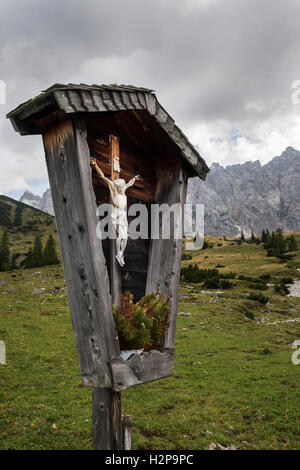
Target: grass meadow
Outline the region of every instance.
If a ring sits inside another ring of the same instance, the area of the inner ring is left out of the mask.
[[[238,449],[298,449],[300,438],[300,367],[291,362],[292,342],[300,338],[300,298],[293,298],[277,293],[272,285],[262,293],[270,298],[266,305],[248,299],[251,290],[248,281],[233,279],[235,286],[218,294],[214,291],[204,291],[202,285],[181,283],[177,326],[175,368],[173,377],[130,389],[122,393],[123,413],[133,415],[133,449],[207,449],[213,444],[225,446],[233,445]],[[91,389],[82,386],[77,360],[62,267],[55,266],[0,273],[0,280],[7,284],[0,286],[0,339],[5,341],[7,350],[7,365],[0,365],[0,449],[92,449]],[[270,273],[269,284],[276,284],[283,277],[300,278],[300,252],[285,265],[276,258],[268,258],[262,245],[238,244],[213,237],[208,237],[214,247],[192,253],[193,259],[182,263],[198,263],[201,268],[213,268],[219,265],[219,272],[231,272],[255,277]],[[33,295],[33,289],[46,288],[46,295]],[[300,248],[300,234],[297,239]]]

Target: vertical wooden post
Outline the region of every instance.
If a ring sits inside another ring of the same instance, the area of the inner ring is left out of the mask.
[[[161,238],[151,240],[147,281],[146,294],[153,292],[159,287],[164,294],[171,300],[171,311],[169,319],[169,327],[164,340],[164,347],[167,349],[173,349],[175,336],[178,299],[178,287],[180,275],[180,270],[182,250],[182,239],[175,239],[174,234],[174,229],[172,229],[170,235],[170,240]],[[184,205],[186,200],[187,184],[187,175],[184,167],[180,165],[171,170],[159,171],[158,178],[155,202],[158,204],[167,204],[171,206],[176,203],[180,205],[182,209],[181,214],[177,214],[177,217],[182,217],[182,220],[175,220],[175,225],[183,224]]]
[[[111,379],[108,361],[119,354],[120,350],[112,314],[108,275],[101,242],[96,235],[97,222],[95,197],[91,178],[90,155],[86,139],[86,130],[84,121],[67,116],[63,116],[48,125],[43,135],[47,166],[56,217],[56,221],[62,256],[77,350],[83,383],[90,386],[111,387]]]
[[[93,388],[93,440],[94,450],[121,450],[123,446],[122,443],[122,426],[121,403],[121,393],[112,391],[110,388]],[[121,293],[121,277],[120,266],[116,259],[116,242],[113,238],[110,242],[110,280],[112,303],[116,304]],[[120,154],[119,149],[119,139],[115,136],[109,134],[109,159],[111,166],[111,180],[113,181],[119,177],[120,169],[119,158]],[[110,197],[110,204],[112,202]]]
[[[107,388],[93,388],[93,438],[94,450],[122,450],[122,438],[121,393],[115,392]]]
[[[117,305],[118,299],[122,292],[121,285],[121,273],[120,266],[116,258],[116,240],[110,240],[110,271],[111,289],[112,303]],[[109,159],[111,166],[111,180],[113,181],[119,177],[120,173],[120,157],[119,138],[113,135],[109,135]]]
[[[122,418],[122,449],[125,450],[132,450],[132,419],[130,415],[124,415]]]
[[[121,449],[121,395],[111,390],[111,375],[108,363],[111,358],[119,355],[120,351],[111,309],[111,300],[107,270],[100,240],[96,236],[96,207],[91,178],[90,155],[86,139],[85,122],[77,118],[64,117],[49,125],[43,135],[48,170],[64,267],[74,331],[81,372],[84,384],[93,386],[93,433],[95,449],[116,450]]]

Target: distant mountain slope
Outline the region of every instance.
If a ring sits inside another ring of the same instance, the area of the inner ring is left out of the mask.
[[[259,161],[229,166],[224,168],[217,163],[213,164],[205,182],[201,181],[197,178],[193,178],[189,181],[188,196],[188,202],[196,202],[205,204],[205,233],[211,235],[228,235],[234,236],[239,234],[241,229],[248,235],[253,230],[255,234],[260,234],[263,228],[274,230],[281,226],[285,232],[295,232],[300,231],[300,152],[289,146],[280,156],[274,158],[262,167]]]
[[[12,252],[25,253],[28,251],[28,247],[33,243],[34,237],[38,234],[42,236],[46,240],[50,233],[57,239],[56,232],[56,226],[54,217],[28,205],[10,198],[6,196],[0,195],[0,236],[5,229],[9,232],[10,246]]]
[[[187,202],[200,203],[205,205],[205,234],[216,236],[238,236],[242,229],[247,237],[253,229],[255,234],[260,234],[263,229],[276,230],[279,226],[286,232],[295,232],[300,231],[300,152],[290,146],[279,156],[274,158],[262,167],[259,161],[223,167],[217,163],[213,164],[205,182],[196,177],[189,180]],[[44,211],[54,215],[50,189],[48,189],[41,198],[26,191],[20,200],[38,207]]]
[[[20,202],[24,202],[23,203],[39,209],[40,204],[41,200],[41,198],[42,197],[33,195],[30,191],[25,191],[23,195],[21,196],[20,201]]]
[[[29,191],[25,191],[23,195],[21,196],[20,201],[31,206],[41,210],[50,214],[50,215],[54,215],[54,212],[52,200],[51,193],[50,189],[48,189],[43,193],[42,197],[34,195]]]

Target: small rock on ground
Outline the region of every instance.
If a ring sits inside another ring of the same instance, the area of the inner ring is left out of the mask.
[[[42,289],[36,289],[33,291],[33,295],[41,295],[46,293],[46,289],[44,288],[40,288]]]

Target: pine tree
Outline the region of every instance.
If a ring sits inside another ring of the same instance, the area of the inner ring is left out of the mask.
[[[265,243],[267,240],[267,235],[264,229],[263,229],[261,237],[262,243]]]
[[[282,230],[278,228],[274,235],[274,243],[273,247],[278,250],[279,250],[280,253],[284,253],[286,250],[286,241],[284,237],[283,238]]]
[[[251,243],[255,243],[256,241],[255,235],[254,234],[252,229],[251,234]]]
[[[32,267],[37,267],[42,266],[43,262],[43,255],[42,240],[40,235],[37,235],[34,242],[34,246],[32,256]]]
[[[26,268],[30,268],[33,267],[33,251],[31,247],[30,247],[28,252],[27,255],[25,262],[25,266]]]
[[[43,252],[43,265],[50,265],[59,264],[59,259],[56,252],[56,247],[55,242],[51,234],[50,234]]]
[[[244,234],[242,229],[240,239],[243,243],[245,240]]]
[[[276,243],[276,239],[275,234],[272,230],[271,239],[270,246],[273,248],[275,248]]]
[[[23,207],[19,206],[16,206],[15,210],[15,214],[13,222],[13,226],[21,226],[22,224],[22,215]]]
[[[297,243],[295,238],[293,234],[292,234],[289,239],[288,242],[288,251],[296,251],[297,249]]]
[[[264,246],[266,249],[270,248],[272,243],[272,239],[268,229],[266,231],[265,238],[265,242]]]
[[[9,250],[9,240],[8,233],[6,230],[1,237],[0,246],[0,271],[7,271],[9,268],[10,253]]]

